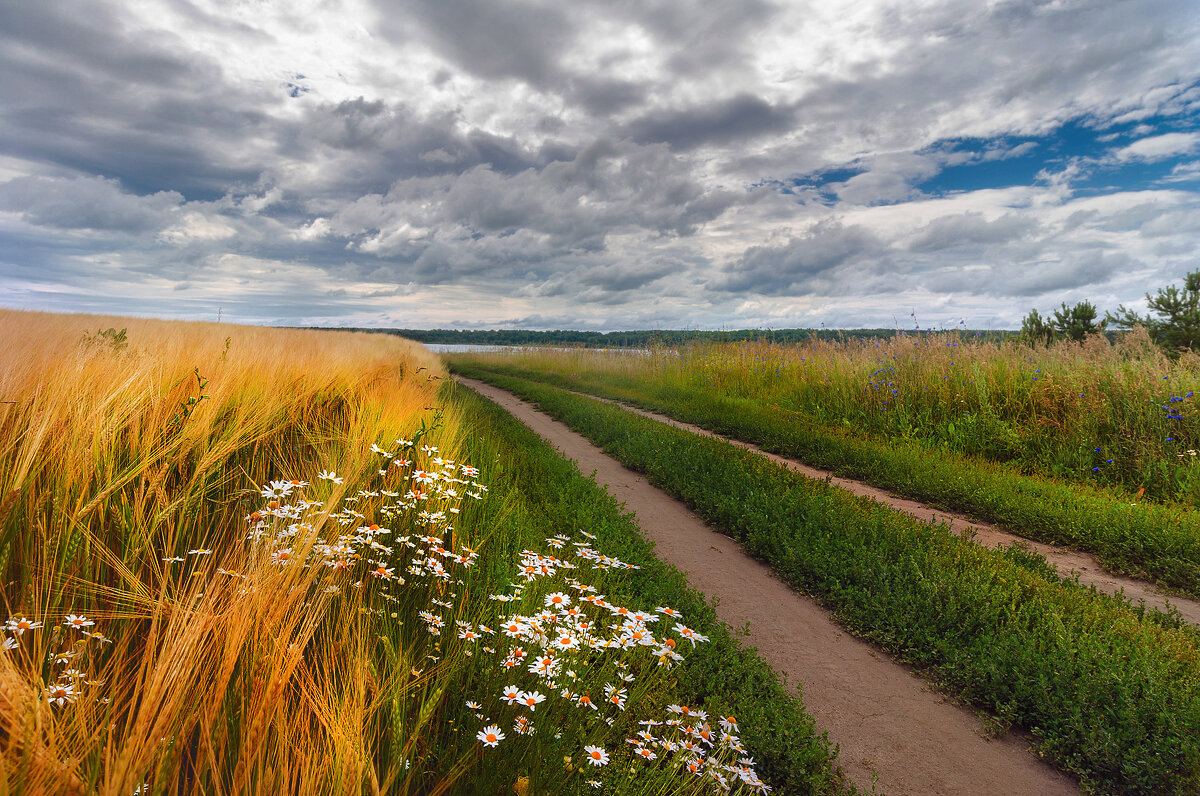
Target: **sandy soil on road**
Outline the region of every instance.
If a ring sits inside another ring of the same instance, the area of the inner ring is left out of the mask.
[[[1025,739],[1011,733],[999,738],[989,738],[981,721],[968,709],[941,696],[912,671],[834,623],[823,608],[780,581],[769,568],[745,555],[735,541],[710,529],[690,510],[599,450],[585,438],[508,393],[476,380],[458,380],[506,409],[568,457],[635,513],[646,537],[655,544],[657,557],[678,567],[696,589],[717,600],[717,616],[733,628],[751,624],[747,642],[791,684],[800,683],[806,708],[840,748],[839,763],[849,780],[869,792],[873,785],[885,794],[1078,794],[1078,784],[1032,754]]]

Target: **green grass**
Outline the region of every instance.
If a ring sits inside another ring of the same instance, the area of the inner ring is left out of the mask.
[[[839,490],[798,476],[751,453],[654,422],[615,407],[541,384],[460,368],[528,398],[694,509],[713,526],[743,542],[748,552],[770,564],[785,580],[821,599],[846,626],[923,669],[946,689],[1032,732],[1041,751],[1097,793],[1186,794],[1200,789],[1200,663],[1196,631],[1160,614],[1135,610],[1113,598],[1052,578],[1038,557],[1013,551],[993,552],[952,535],[944,526],[930,526]]]
[[[917,440],[871,440],[817,424],[806,416],[744,398],[732,398],[698,389],[604,374],[552,373],[490,361],[480,367],[624,401],[828,470],[841,477],[857,479],[943,509],[956,510],[1003,527],[1029,539],[1077,548],[1094,554],[1110,571],[1138,576],[1191,596],[1200,596],[1200,514],[1188,507],[1141,502],[1118,491],[1020,474],[1007,467],[972,457],[934,449]],[[454,367],[469,368],[471,360],[458,360]]]
[[[490,574],[484,589],[501,589],[507,584],[522,548],[544,548],[547,536],[583,529],[597,536],[596,546],[607,554],[642,567],[624,574],[611,573],[596,582],[609,601],[652,609],[665,604],[683,612],[690,626],[710,636],[710,641],[686,652],[686,661],[671,673],[668,696],[715,715],[736,714],[742,729],[742,737],[761,777],[780,793],[829,793],[844,788],[830,766],[833,753],[796,696],[786,692],[773,670],[750,650],[742,649],[733,635],[716,618],[712,607],[688,586],[682,573],[652,557],[652,546],[642,538],[633,516],[623,512],[612,497],[560,456],[551,447],[501,409],[465,390],[458,390],[453,400],[464,408],[473,457],[490,477],[490,499],[507,506],[503,518],[489,518],[504,529],[493,536],[489,560],[503,562]],[[518,772],[533,773],[538,792],[561,792],[561,757],[501,759],[494,774],[478,785],[484,793],[489,783],[510,786]],[[491,673],[478,669],[474,679],[457,687],[468,694],[491,682],[497,690],[504,685]]]
[[[1050,347],[1029,348],[1014,341],[998,343],[951,334],[916,337],[900,334],[889,340],[782,346],[759,344],[698,347],[640,363],[641,380],[689,388],[800,413],[820,425],[852,428],[856,435],[881,441],[916,440],[938,450],[1006,463],[1021,472],[1087,484],[1118,487],[1130,495],[1141,490],[1151,499],[1200,506],[1200,460],[1188,452],[1200,447],[1199,359],[1194,353],[1172,362],[1142,333],[1128,333],[1112,344],[1099,335],[1080,343],[1064,341]]]

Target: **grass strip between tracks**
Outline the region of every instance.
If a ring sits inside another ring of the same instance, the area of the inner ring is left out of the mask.
[[[729,399],[652,383],[589,379],[504,366],[488,367],[491,371],[623,401],[747,442],[847,478],[860,480],[942,509],[961,511],[1035,541],[1068,546],[1094,554],[1113,573],[1142,577],[1190,596],[1200,597],[1200,514],[1193,510],[1132,500],[1128,495],[1024,475],[978,459],[929,448],[915,441],[862,439],[821,426],[800,415],[744,399]]]
[[[1098,793],[1185,794],[1200,790],[1200,655],[1193,630],[1160,626],[1161,615],[1142,614],[1109,597],[1057,580],[1040,558],[1016,550],[992,551],[882,506],[796,474],[757,455],[550,386],[457,365],[455,371],[482,379],[534,402],[697,511],[711,525],[741,541],[749,553],[771,564],[785,580],[822,600],[846,626],[928,672],[948,690],[1032,731],[1040,751]]]
[[[603,581],[607,599],[633,605],[668,605],[682,612],[690,626],[709,636],[709,641],[686,651],[686,660],[674,670],[677,697],[690,700],[691,707],[736,714],[748,755],[755,759],[758,772],[776,793],[807,794],[854,792],[852,787],[839,779],[832,767],[835,753],[794,694],[789,694],[772,668],[750,649],[742,649],[712,607],[688,585],[683,573],[653,557],[652,546],[642,538],[634,516],[621,511],[618,502],[507,412],[467,390],[458,389],[451,396],[464,410],[470,437],[486,448],[472,453],[492,474],[492,497],[502,494],[512,507],[503,520],[503,542],[512,554],[496,558],[515,559],[521,547],[541,545],[545,537],[582,529],[599,537],[606,553],[642,568],[625,574],[609,572]]]

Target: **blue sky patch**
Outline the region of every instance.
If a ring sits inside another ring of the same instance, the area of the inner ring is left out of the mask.
[[[1200,130],[1200,111],[1175,115],[1159,115],[1133,121],[1105,125],[1088,116],[1077,117],[1040,136],[959,137],[942,139],[914,153],[943,164],[937,174],[912,184],[915,189],[928,196],[939,197],[948,194],[1035,184],[1042,174],[1060,173],[1074,164],[1080,168],[1071,183],[1075,195],[1082,195],[1161,188],[1167,182],[1181,190],[1196,190],[1200,179],[1200,168],[1172,175],[1179,166],[1200,161],[1200,145],[1169,155],[1142,157],[1121,150],[1136,142],[1169,134],[1197,134]],[[836,185],[872,169],[869,161],[857,160],[794,177],[778,184],[780,191],[790,194],[813,188],[830,201],[837,200]]]

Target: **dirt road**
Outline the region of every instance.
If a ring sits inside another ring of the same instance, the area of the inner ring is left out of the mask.
[[[805,706],[840,749],[839,763],[849,780],[869,792],[873,785],[886,794],[1078,794],[1078,784],[1032,754],[1026,741],[1013,733],[989,739],[981,721],[968,709],[945,699],[906,667],[840,628],[819,605],[786,586],[764,565],[746,556],[736,542],[709,529],[694,513],[576,433],[512,395],[476,380],[458,380],[506,409],[568,457],[635,513],[646,537],[656,545],[657,556],[682,570],[694,588],[717,600],[717,616],[733,628],[751,624],[747,641],[791,684],[801,683]]]

